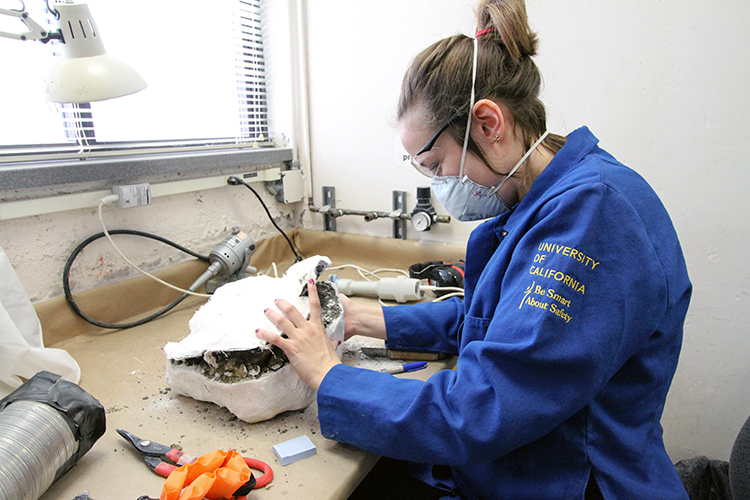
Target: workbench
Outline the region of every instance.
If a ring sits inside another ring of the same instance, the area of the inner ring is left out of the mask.
[[[146,324],[125,330],[103,330],[86,323],[72,313],[61,298],[34,305],[42,323],[46,346],[68,350],[83,371],[80,386],[101,402],[106,411],[107,430],[78,464],[49,488],[41,500],[70,500],[87,490],[93,500],[134,500],[144,494],[158,499],[164,480],[152,472],[132,446],[117,434],[116,429],[123,428],[142,438],[182,448],[185,452],[197,456],[216,449],[235,449],[244,456],[264,461],[272,467],[275,479],[267,486],[253,491],[247,499],[346,499],[380,457],[348,445],[328,440],[321,435],[315,402],[306,409],[283,413],[268,421],[250,424],[239,420],[225,408],[172,393],[165,379],[166,358],[162,349],[167,342],[181,340],[189,333],[188,321],[206,299],[191,297],[167,314]],[[463,259],[464,249],[441,244],[296,229],[289,234],[303,256],[325,255],[332,259],[333,265],[354,264],[368,269],[389,268],[407,269],[413,263],[431,260]],[[100,320],[120,322],[148,314],[173,301],[176,292],[140,277],[76,293],[76,299],[83,310]],[[268,269],[273,261],[281,272],[294,261],[285,239],[278,236],[259,241],[250,264],[262,270]],[[282,467],[272,451],[272,446],[303,435],[308,436],[317,448],[316,455]],[[188,261],[161,272],[159,277],[186,288],[206,267],[199,261]],[[382,341],[355,337],[346,342],[344,363],[368,368],[371,362],[355,354],[357,345],[382,345]],[[428,369],[396,376],[425,379],[439,370],[453,367],[453,360],[429,362]],[[362,279],[352,270],[336,270],[336,274],[343,278]],[[373,299],[354,298],[365,302]]]

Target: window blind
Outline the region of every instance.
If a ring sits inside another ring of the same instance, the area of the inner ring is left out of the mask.
[[[259,1],[250,1],[240,0],[236,5],[237,9],[235,16],[234,29],[237,53],[235,58],[237,62],[238,90],[240,114],[240,129],[243,137],[250,137],[261,140],[268,137],[268,109],[265,74],[265,66],[261,19],[261,6]]]
[[[107,52],[131,64],[146,80],[149,87],[138,93],[112,100],[81,104],[51,104],[43,101],[42,80],[54,61],[50,54],[57,42],[46,44],[0,39],[0,56],[4,66],[14,68],[13,77],[0,80],[0,98],[7,110],[0,124],[0,163],[7,164],[171,152],[184,152],[219,149],[270,147],[262,25],[263,8],[261,0],[228,0],[167,2],[162,0],[131,0],[125,4],[103,0],[87,0]],[[46,9],[29,10],[33,19],[54,22]]]

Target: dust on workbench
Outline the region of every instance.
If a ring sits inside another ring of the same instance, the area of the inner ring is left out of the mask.
[[[225,449],[234,449],[244,453],[252,453],[249,425],[253,428],[253,433],[260,431],[270,438],[275,435],[283,435],[289,433],[290,437],[302,434],[315,435],[319,433],[318,410],[315,401],[305,409],[285,412],[270,420],[249,424],[239,419],[228,410],[213,403],[200,401],[173,393],[164,379],[164,374],[158,374],[155,379],[145,380],[142,388],[144,392],[128,404],[111,405],[105,408],[107,416],[117,421],[120,414],[127,413],[132,420],[129,425],[135,424],[135,428],[129,429],[137,435],[141,432],[147,437],[156,440],[161,438],[155,434],[164,434],[169,443],[178,447],[183,447],[181,441],[186,435],[173,433],[173,429],[179,429],[184,422],[194,429],[197,424],[206,431],[211,430],[213,439],[219,436]],[[343,363],[350,366],[378,371],[397,366],[403,362],[386,358],[373,358],[362,354],[361,347],[373,347],[373,340],[356,336],[342,343],[341,348],[341,358]],[[188,447],[196,451],[195,443]],[[217,443],[213,442],[211,449],[216,448]],[[168,427],[171,432],[164,432]]]

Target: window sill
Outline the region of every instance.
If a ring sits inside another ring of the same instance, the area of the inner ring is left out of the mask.
[[[171,153],[78,160],[55,161],[24,165],[12,165],[0,166],[0,201],[12,201],[75,193],[110,187],[114,184],[150,182],[167,182],[194,179],[210,176],[256,171],[275,166],[293,159],[292,148],[260,148],[254,149],[194,151],[183,153]]]

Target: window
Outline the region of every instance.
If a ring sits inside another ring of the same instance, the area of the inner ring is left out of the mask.
[[[136,155],[212,153],[211,158],[223,157],[217,151],[232,154],[245,152],[266,162],[277,157],[266,151],[258,156],[250,153],[273,145],[270,140],[262,28],[262,0],[165,1],[131,0],[125,3],[102,0],[87,0],[108,53],[126,61],[144,77],[149,86],[141,92],[112,100],[82,104],[52,104],[43,100],[43,78],[54,62],[52,55],[57,43],[24,42],[0,38],[0,59],[5,68],[16,68],[0,81],[0,100],[4,109],[0,127],[0,165],[26,168],[53,161],[55,170],[46,169],[33,176],[3,167],[0,171],[0,191],[10,188],[16,179],[25,178],[27,184],[55,183],[54,179],[42,179],[46,173],[57,177],[65,171],[65,182],[81,182],[75,172],[83,163],[103,165],[115,157],[136,161]],[[27,9],[31,17],[41,24],[53,21],[42,0],[27,0]],[[7,22],[0,24],[0,31],[23,32],[23,25],[9,26]],[[0,7],[18,8],[16,2],[0,0]],[[238,164],[236,160],[218,161],[216,167]],[[278,161],[291,160],[291,153],[285,150]],[[101,168],[101,178],[110,175],[108,168]],[[89,168],[84,179],[94,181]]]

